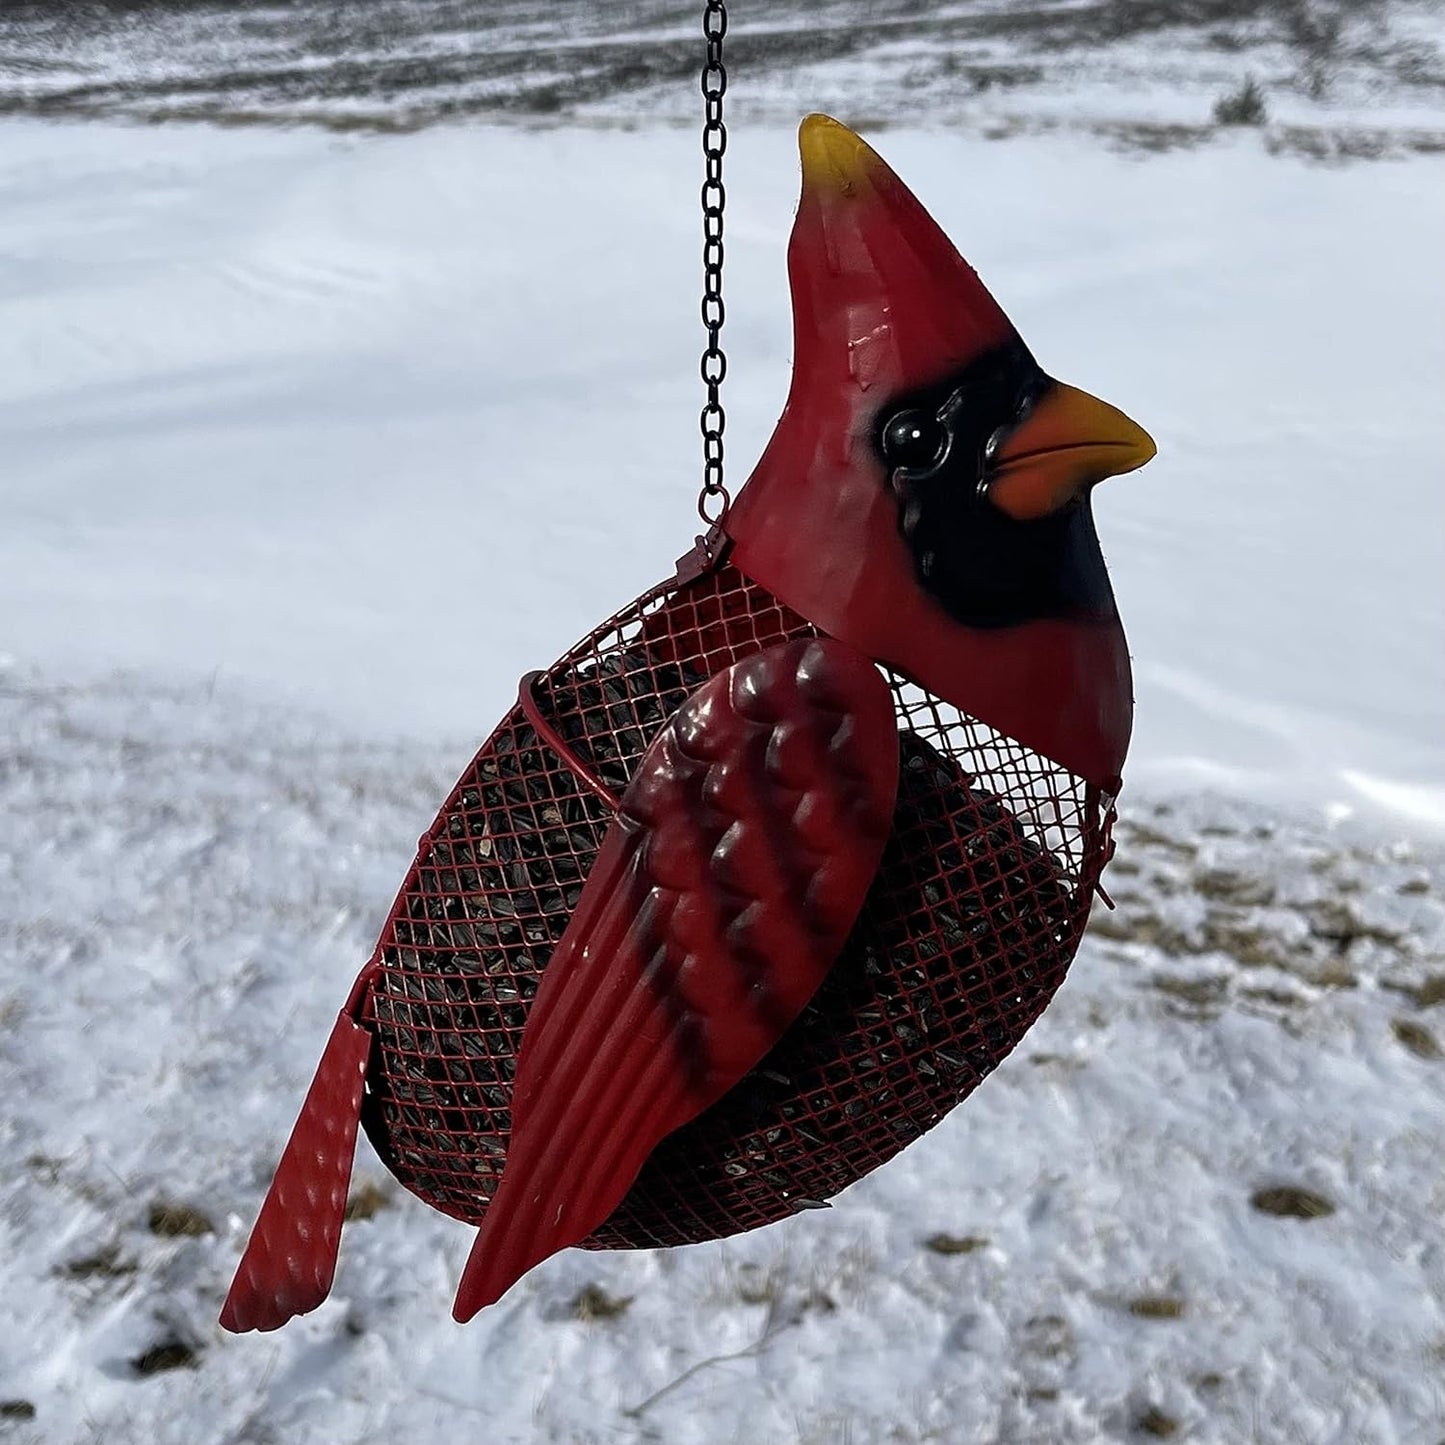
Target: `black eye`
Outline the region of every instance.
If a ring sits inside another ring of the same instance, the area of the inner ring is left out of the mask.
[[[948,437],[946,428],[931,412],[915,409],[899,413],[886,423],[882,436],[882,445],[886,459],[891,466],[915,471],[928,469],[940,460],[946,447]]]

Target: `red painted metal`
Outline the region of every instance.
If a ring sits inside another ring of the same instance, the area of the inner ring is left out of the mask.
[[[294,1316],[315,1309],[327,1296],[332,1285],[351,1172],[371,1035],[343,1011],[336,1022],[226,1300],[219,1322],[233,1332],[274,1330]]]
[[[891,834],[854,930],[818,991],[767,1055],[718,1101],[654,1148],[622,1202],[583,1243],[601,1249],[694,1243],[765,1225],[827,1200],[927,1131],[976,1087],[1022,1037],[1066,976],[1102,865],[1110,800],[1080,778],[885,668],[898,733],[900,770]],[[567,751],[554,752],[515,706],[462,775],[427,834],[354,996],[355,1015],[373,1041],[361,1118],[376,1150],[406,1188],[457,1219],[480,1226],[499,1183],[511,1136],[513,1091],[527,1020],[554,950],[565,933],[615,814],[577,769],[579,762],[621,796],[657,731],[709,677],[782,641],[815,636],[814,628],[726,563],[680,587],[668,581],[607,621],[532,683],[532,694]],[[278,1176],[256,1232],[270,1236],[276,1214],[310,1209]],[[315,1290],[303,1298],[280,1293],[264,1318],[269,1329],[320,1301]],[[332,1106],[334,1126],[356,1118],[346,1099]],[[260,1297],[268,1277],[252,1270],[251,1296]],[[249,1316],[234,1315],[230,1328],[257,1328]]]
[[[804,126],[804,187],[788,254],[794,310],[794,359],[791,395],[767,449],[725,520],[736,566],[817,626],[907,675],[932,692],[1105,789],[1117,792],[1132,723],[1132,691],[1128,649],[1112,598],[1102,618],[1046,618],[1001,631],[962,628],[916,583],[914,563],[899,526],[897,498],[880,480],[875,419],[892,398],[961,371],[980,356],[1020,338],[1003,311],[909,189],[870,147],[835,122],[811,116]]]
[[[405,1187],[436,1208],[484,1230],[456,1308],[465,1317],[552,1248],[665,1247],[728,1236],[822,1204],[924,1133],[972,1091],[1031,1027],[1067,973],[1103,866],[1130,718],[1127,654],[1100,557],[1062,608],[1011,625],[971,626],[927,575],[932,472],[883,464],[878,427],[900,395],[946,383],[996,352],[1014,358],[1012,326],[913,198],[856,136],[815,118],[804,125],[805,192],[790,259],[799,322],[794,386],[775,438],[724,524],[684,557],[675,575],[599,626],[546,671],[528,675],[519,699],[460,778],[426,835],[347,1011],[371,1043],[360,1116],[375,1149]],[[871,800],[886,792],[873,767],[897,769],[886,842],[839,827],[816,940],[781,949],[800,921],[783,909],[760,953],[738,940],[733,884],[762,889],[808,865],[812,815],[783,817],[748,752],[810,713],[777,661],[808,656],[842,670],[841,710],[859,729],[864,784],[777,744],[828,809],[852,787]],[[246,1309],[228,1307],[228,1328],[268,1327],[320,1301],[330,1264],[300,1290],[272,1257],[319,1224],[327,1241],[337,1202],[296,1193],[288,1167],[298,1139],[350,1139],[357,1094],[316,1092],[297,1130],[244,1262]],[[1067,535],[1098,553],[1091,521],[1065,469],[1073,450],[1050,435],[1045,468],[1025,477],[1010,505],[1042,520],[990,521],[985,477],[967,478],[963,500],[1027,560],[1028,538]],[[769,1024],[719,998],[701,1009],[704,1058],[683,1063],[679,1017],[698,1010],[693,981],[637,992],[660,965],[651,943],[684,940],[727,988],[747,966],[789,1000]],[[721,859],[738,874],[724,884],[702,864],[727,836],[722,801],[758,842]],[[1013,479],[1035,459],[1026,404],[1003,434]],[[760,696],[789,698],[757,732],[733,687],[761,675]],[[681,760],[695,736],[717,766],[700,776]],[[654,910],[663,883],[678,894],[667,923]],[[335,1180],[336,1147],[323,1146],[324,1177]]]
[[[525,1271],[556,1250],[582,1241],[613,1214],[657,1143],[717,1101],[774,1046],[821,984],[857,918],[891,828],[898,773],[898,738],[890,692],[869,660],[832,640],[802,638],[753,654],[712,678],[675,712],[639,764],[534,1001],[516,1074],[507,1169],[487,1211],[458,1293],[455,1316],[462,1321],[501,1296]]]

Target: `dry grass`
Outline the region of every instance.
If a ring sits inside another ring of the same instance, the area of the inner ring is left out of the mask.
[[[1168,975],[1158,975],[1150,978],[1150,986],[1165,997],[1167,1010],[1176,1016],[1206,1022],[1217,1018],[1228,995],[1230,981],[1222,976],[1210,976],[1191,978]]]
[[[107,1279],[111,1280],[126,1278],[135,1274],[139,1268],[136,1262],[123,1256],[118,1245],[110,1244],[86,1256],[64,1263],[56,1271],[61,1277],[76,1280]]]
[[[1417,1057],[1429,1061],[1439,1060],[1442,1056],[1442,1049],[1434,1034],[1424,1026],[1409,1019],[1397,1018],[1392,1021],[1392,1032],[1402,1046]]]
[[[1417,1008],[1425,1009],[1445,1002],[1445,973],[1431,973],[1418,982],[1403,982],[1392,980],[1382,980],[1382,986],[1409,998]]]
[[[956,1236],[946,1233],[937,1233],[924,1240],[925,1247],[934,1253],[946,1256],[952,1256],[972,1253],[988,1245],[989,1241],[986,1237],[975,1235]]]
[[[180,1368],[195,1368],[199,1363],[199,1355],[196,1349],[180,1340],[173,1338],[151,1347],[130,1361],[131,1368],[138,1377],[148,1377]]]
[[[1128,1303],[1128,1313],[1139,1318],[1151,1320],[1176,1320],[1183,1317],[1186,1307],[1183,1299],[1173,1296],[1151,1296],[1139,1296]]]
[[[216,1233],[215,1225],[205,1213],[191,1206],[157,1199],[149,1206],[147,1226],[151,1234],[163,1238],[197,1238]]]
[[[1307,1220],[1327,1217],[1335,1213],[1335,1205],[1323,1196],[1303,1187],[1288,1185],[1277,1185],[1258,1189],[1251,1196],[1251,1206],[1257,1211],[1274,1217]]]
[[[392,1192],[387,1186],[369,1178],[363,1180],[352,1189],[345,1206],[344,1217],[346,1222],[372,1219],[382,1210],[390,1206],[392,1202]]]
[[[611,1296],[597,1283],[588,1283],[572,1300],[569,1308],[573,1317],[585,1323],[618,1318],[626,1312],[633,1302],[634,1297]]]
[[[1150,1405],[1134,1420],[1134,1427],[1137,1433],[1145,1437],[1162,1439],[1174,1437],[1181,1428],[1180,1422],[1156,1406]]]

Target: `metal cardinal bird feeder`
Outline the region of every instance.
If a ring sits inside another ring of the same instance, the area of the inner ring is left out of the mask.
[[[358,1122],[398,1180],[430,1205],[479,1229],[454,1311],[465,1320],[556,1249],[671,1246],[732,1235],[822,1204],[929,1130],[1015,1047],[1065,978],[1104,865],[1133,709],[1127,652],[1089,509],[1092,484],[1148,461],[1153,443],[1122,413],[1045,375],[978,278],[899,179],[864,142],[835,121],[812,115],[802,125],[803,191],[789,253],[796,336],[792,390],[773,438],[744,489],[669,579],[611,617],[547,670],[532,673],[437,815],[337,1024],[237,1274],[222,1320],[231,1330],[270,1329],[319,1304],[330,1288]]]

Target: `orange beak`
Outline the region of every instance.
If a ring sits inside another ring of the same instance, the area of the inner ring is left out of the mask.
[[[1001,437],[986,455],[985,494],[994,505],[1016,521],[1033,520],[1055,513],[1092,485],[1110,476],[1130,472],[1146,464],[1158,451],[1151,437],[1124,413],[1084,391],[1054,382],[1019,425]]]

